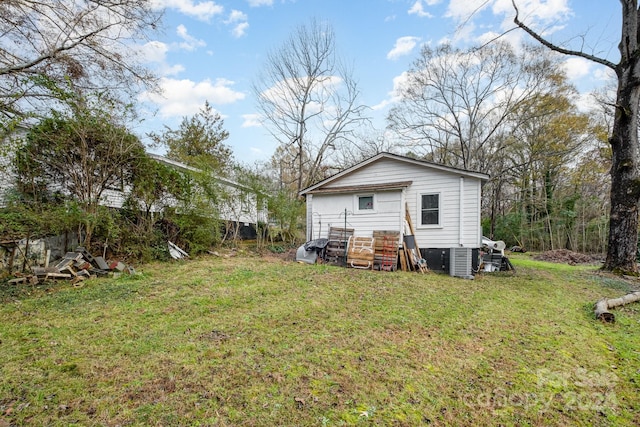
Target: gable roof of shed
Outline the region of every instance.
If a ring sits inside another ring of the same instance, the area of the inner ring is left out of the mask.
[[[300,191],[300,195],[304,196],[307,194],[321,192],[332,192],[339,189],[338,187],[329,189],[323,189],[322,187],[373,163],[382,159],[390,159],[441,171],[444,171],[466,177],[470,177],[485,181],[489,180],[489,175],[482,173],[451,167],[423,160],[420,160],[386,152],[382,152],[331,176]],[[406,186],[411,184],[411,182],[404,182],[400,183],[389,183],[390,185],[397,184],[402,184]]]

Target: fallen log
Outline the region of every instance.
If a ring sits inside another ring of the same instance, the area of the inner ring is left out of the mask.
[[[608,310],[634,302],[640,301],[640,291],[636,291],[618,298],[606,299],[599,300],[595,305],[594,310],[596,319],[600,320],[606,323],[615,323],[615,315]]]

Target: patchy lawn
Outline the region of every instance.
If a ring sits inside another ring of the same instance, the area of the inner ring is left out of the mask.
[[[31,288],[4,287],[0,293],[0,427],[15,425],[115,425],[310,426],[356,425],[403,426],[430,425],[639,425],[640,417],[640,304],[615,310],[617,322],[609,326],[593,320],[592,305],[598,298],[620,296],[634,287],[616,278],[595,273],[594,267],[544,263],[524,255],[512,260],[518,272],[485,274],[471,281],[435,274],[373,272],[320,265],[297,264],[267,257],[206,258],[179,263],[146,265],[137,276],[87,281],[79,288],[64,282]]]

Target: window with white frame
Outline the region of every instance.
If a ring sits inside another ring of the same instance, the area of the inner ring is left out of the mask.
[[[369,194],[365,195],[356,195],[357,211],[364,213],[369,212],[373,212],[375,207],[374,204],[375,202],[373,194]]]
[[[422,194],[420,198],[420,225],[426,225],[424,226],[435,225],[440,225],[440,194],[436,193],[432,194]]]

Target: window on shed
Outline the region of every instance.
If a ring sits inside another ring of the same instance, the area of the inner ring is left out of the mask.
[[[421,197],[421,225],[439,225],[439,208],[439,194],[422,194]]]
[[[361,195],[363,196],[358,196],[358,210],[362,211],[365,210],[373,210],[374,208],[374,200],[373,195]]]

